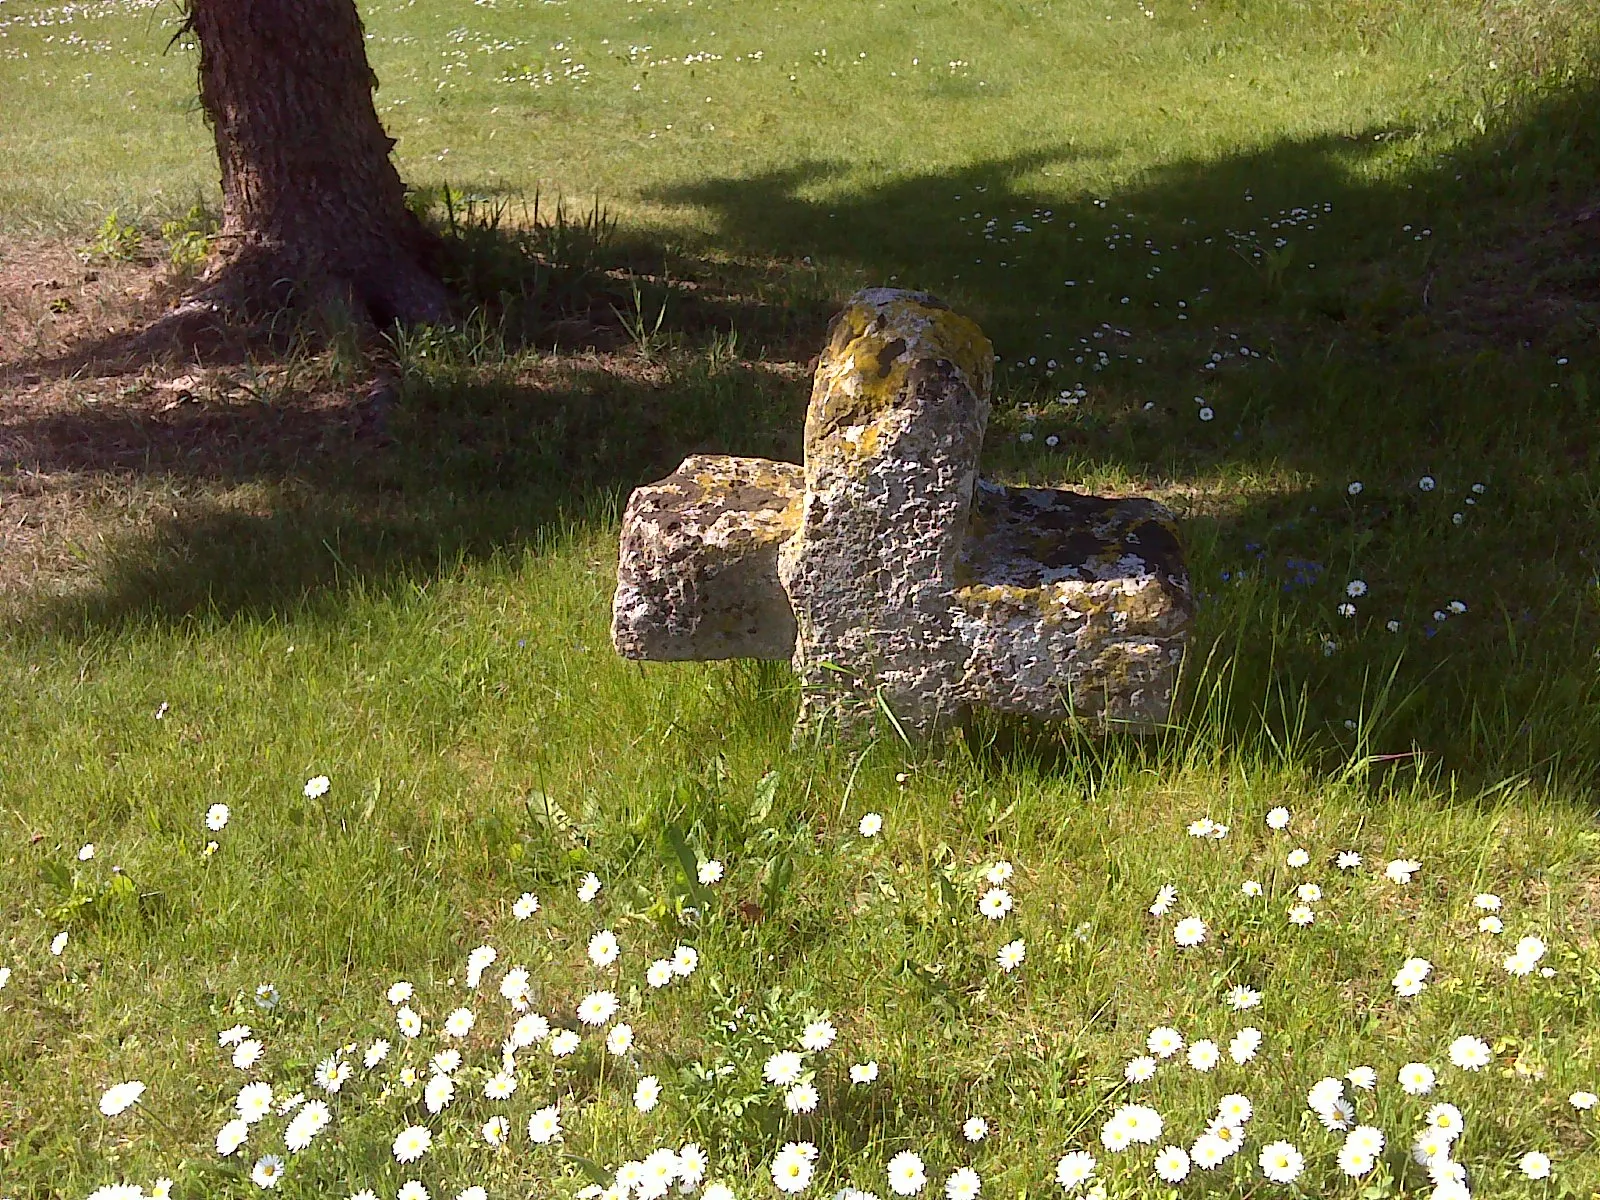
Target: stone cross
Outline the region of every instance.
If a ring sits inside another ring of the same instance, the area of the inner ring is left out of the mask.
[[[981,709],[1049,720],[1081,719],[1098,728],[1153,729],[1168,720],[1193,604],[1172,514],[1153,501],[990,485],[976,473],[990,406],[992,348],[978,326],[926,294],[871,288],[856,295],[834,319],[816,370],[804,438],[805,465],[723,456],[691,456],[668,478],[633,491],[623,516],[612,641],[623,657],[652,660],[790,659],[803,684],[796,739],[831,728],[855,734],[885,717],[909,736],[927,739]]]

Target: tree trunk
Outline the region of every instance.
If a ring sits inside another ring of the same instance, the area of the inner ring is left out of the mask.
[[[189,23],[200,45],[199,95],[215,136],[223,193],[221,255],[186,308],[214,306],[249,313],[315,307],[333,298],[376,323],[435,321],[446,315],[447,294],[436,273],[436,240],[405,206],[403,184],[389,156],[394,143],[381,127],[371,96],[378,82],[367,61],[362,24],[353,0],[190,0]]]

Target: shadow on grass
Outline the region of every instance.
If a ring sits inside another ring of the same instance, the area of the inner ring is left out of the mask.
[[[930,288],[979,318],[1002,353],[986,469],[995,476],[1068,485],[1089,473],[1201,496],[1185,517],[1202,612],[1190,703],[1237,736],[1301,737],[1305,720],[1340,749],[1519,767],[1600,762],[1600,724],[1587,657],[1600,635],[1589,601],[1597,445],[1592,431],[1600,304],[1600,96],[1593,85],[1550,92],[1490,131],[1413,171],[1373,162],[1426,132],[1391,128],[1277,143],[1225,159],[1168,164],[1111,197],[1075,195],[1070,152],[1048,152],[860,185],[844,166],[810,162],[753,178],[714,178],[655,197],[711,213],[717,233],[698,247],[605,231],[601,217],[527,231],[491,198],[456,219],[452,276],[479,312],[479,326],[401,344],[394,395],[359,399],[337,389],[316,402],[117,414],[89,409],[5,421],[16,467],[279,487],[259,500],[177,516],[119,552],[100,589],[30,616],[76,633],[125,621],[340,608],[350,594],[422,584],[463,561],[539,542],[553,530],[606,517],[630,489],[699,450],[798,458],[804,372],[767,373],[742,355],[807,358],[840,295],[861,281]],[[596,348],[555,373],[530,368],[528,345]],[[1353,618],[1335,615],[1349,579],[1370,585]],[[1206,695],[1222,673],[1234,699],[1223,714]]]

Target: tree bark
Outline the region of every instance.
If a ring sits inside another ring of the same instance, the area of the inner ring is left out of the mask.
[[[256,315],[288,308],[313,308],[332,298],[379,325],[437,321],[445,316],[448,297],[436,271],[437,241],[405,206],[403,184],[389,156],[394,144],[381,127],[371,96],[378,83],[366,57],[363,29],[354,0],[190,0],[189,25],[200,44],[199,97],[215,135],[224,197],[220,255],[185,308],[221,308]]]

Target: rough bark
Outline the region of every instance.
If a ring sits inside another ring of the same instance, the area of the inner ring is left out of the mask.
[[[254,315],[289,308],[313,308],[333,299],[375,323],[437,321],[445,315],[448,296],[436,273],[436,241],[405,206],[403,184],[389,156],[394,144],[380,125],[371,96],[378,82],[367,61],[362,24],[353,0],[190,0],[189,24],[200,45],[199,90],[201,103],[214,132],[224,196],[218,259],[175,317],[220,309]]]

